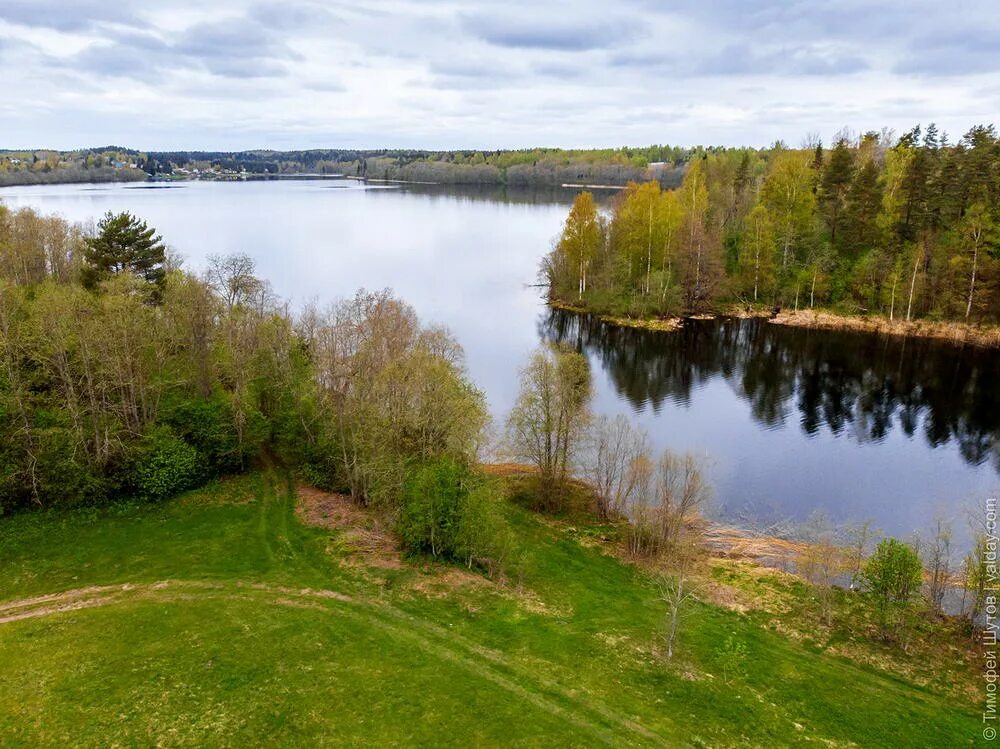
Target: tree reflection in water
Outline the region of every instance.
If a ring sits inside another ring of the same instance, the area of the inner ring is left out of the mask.
[[[761,319],[687,320],[681,329],[668,333],[616,327],[591,316],[550,309],[540,322],[542,335],[546,340],[568,342],[600,361],[616,388],[637,410],[651,409],[658,414],[665,400],[687,406],[699,385],[719,375],[747,402],[756,422],[766,429],[784,428],[795,417],[807,437],[816,434],[825,426],[836,436],[849,432],[858,441],[873,443],[883,441],[892,429],[900,429],[911,439],[919,430],[932,448],[956,440],[965,461],[976,466],[990,459],[1000,472],[1000,352],[953,345],[947,342],[859,333],[812,330],[775,325]]]

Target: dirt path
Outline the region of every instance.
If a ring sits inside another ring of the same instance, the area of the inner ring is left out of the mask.
[[[151,583],[130,583],[87,587],[0,603],[0,625],[91,608],[146,601],[175,602],[214,600],[256,600],[263,604],[307,608],[353,619],[362,627],[375,627],[398,639],[411,643],[430,655],[453,664],[494,684],[550,714],[570,723],[601,744],[616,745],[623,734],[638,744],[664,745],[664,740],[629,716],[624,715],[587,696],[512,662],[501,653],[468,640],[444,627],[417,618],[387,603],[360,599],[335,590],[278,586],[257,582],[222,582],[175,580],[163,580]]]

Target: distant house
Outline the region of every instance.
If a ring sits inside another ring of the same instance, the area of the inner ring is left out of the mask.
[[[647,167],[650,172],[658,172],[663,171],[666,167],[666,162],[660,161],[656,162],[649,162]]]
[[[116,160],[112,160],[111,163],[112,167],[116,169],[120,169],[124,167],[125,166],[123,162]]]

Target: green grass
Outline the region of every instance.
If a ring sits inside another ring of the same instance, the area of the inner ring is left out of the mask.
[[[973,706],[785,637],[758,618],[699,603],[684,622],[678,657],[671,663],[658,655],[662,608],[645,574],[588,544],[586,527],[546,521],[513,504],[507,509],[523,554],[519,578],[503,586],[436,565],[415,561],[387,569],[347,561],[335,532],[299,524],[288,484],[260,474],[221,483],[165,504],[17,516],[0,520],[0,615],[32,608],[3,609],[4,602],[90,586],[116,585],[62,603],[105,597],[104,604],[0,623],[0,746],[497,746],[797,746],[970,746],[981,729]],[[748,646],[746,672],[725,683],[716,653],[730,635]]]

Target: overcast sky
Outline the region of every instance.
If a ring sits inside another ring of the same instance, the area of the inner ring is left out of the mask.
[[[1000,7],[997,0],[842,0],[783,2],[756,0],[577,0],[568,3],[512,0],[474,2],[368,0],[364,2],[189,0],[0,0],[0,147],[72,147],[113,144],[149,149],[211,149],[341,147],[494,147],[677,144],[765,145],[779,138],[795,146],[811,131],[827,140],[844,125],[858,131],[890,126],[898,131],[933,120],[955,137],[974,124],[1000,121]]]

